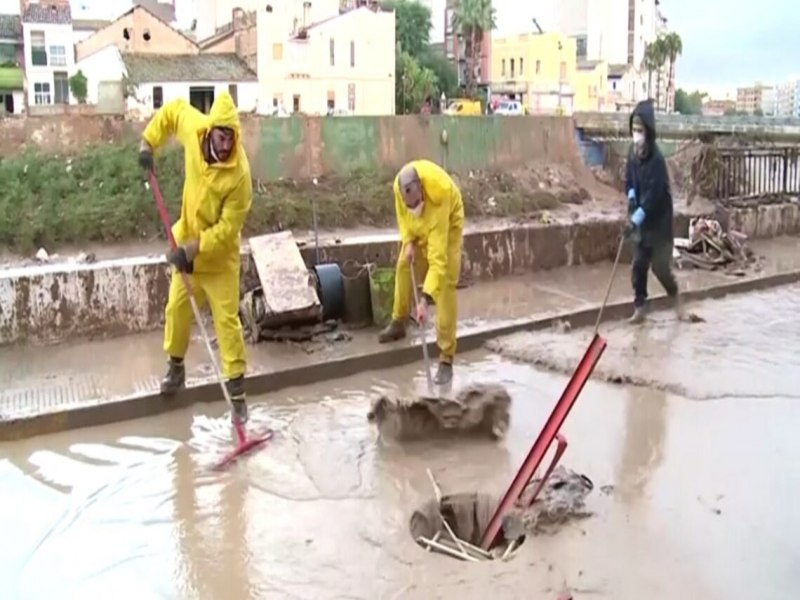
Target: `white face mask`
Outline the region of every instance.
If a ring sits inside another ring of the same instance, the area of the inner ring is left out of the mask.
[[[636,145],[640,145],[644,142],[645,138],[644,134],[643,132],[635,131],[632,135],[633,143]]]
[[[420,202],[416,207],[409,209],[409,210],[413,216],[419,218],[423,210],[424,203]]]

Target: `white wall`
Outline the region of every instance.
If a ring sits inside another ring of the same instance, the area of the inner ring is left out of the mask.
[[[381,115],[394,113],[395,30],[394,13],[376,12],[365,9],[357,10],[310,29],[308,41],[290,41],[284,32],[287,20],[291,18],[291,7],[282,7],[275,4],[273,14],[259,11],[257,21],[258,76],[261,87],[259,109],[262,114],[271,114],[274,96],[282,96],[285,110],[291,111],[294,94],[300,96],[300,110],[307,115],[324,115],[327,111],[327,92],[334,91],[336,109],[348,109],[348,84],[355,84],[355,115]],[[279,60],[273,59],[273,43],[282,43],[283,57]],[[355,67],[350,66],[350,41],[355,41]],[[335,44],[335,64],[331,67],[329,58],[331,38]]]
[[[81,70],[87,79],[87,103],[93,105],[98,103],[98,86],[100,82],[107,81],[117,82],[121,81],[126,71],[117,46],[109,46],[88,56],[76,64],[76,71]]]
[[[215,87],[215,96],[223,91],[228,91],[229,83],[211,82],[166,82],[164,83],[151,83],[139,85],[136,89],[134,95],[128,96],[126,108],[130,117],[142,119],[149,118],[153,113],[153,88],[159,85],[162,89],[163,101],[165,103],[177,98],[189,99],[190,87]],[[237,84],[237,105],[240,112],[250,112],[256,109],[258,94],[258,82],[253,81],[245,82],[230,82]]]
[[[26,75],[28,82],[29,105],[35,105],[35,83],[48,83],[50,87],[50,103],[54,103],[54,81],[53,72],[58,71],[65,71],[69,77],[75,73],[73,34],[71,25],[31,24],[26,22],[23,26],[23,37],[25,52]],[[32,61],[31,31],[44,31],[45,37],[45,44],[48,55],[48,66],[33,66]],[[59,66],[50,65],[51,58],[50,53],[51,46],[63,46],[65,50],[65,65]],[[76,103],[70,93],[69,98],[69,103]]]

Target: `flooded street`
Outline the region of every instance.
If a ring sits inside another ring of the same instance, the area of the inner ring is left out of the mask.
[[[408,532],[411,513],[433,496],[425,469],[430,468],[446,493],[481,491],[499,494],[511,479],[567,382],[557,363],[574,364],[585,347],[585,332],[529,334],[524,343],[551,358],[555,372],[485,352],[461,356],[456,383],[500,382],[513,397],[510,429],[504,441],[439,441],[398,446],[380,443],[366,417],[372,395],[391,388],[411,389],[420,383],[419,365],[371,373],[252,399],[252,428],[274,427],[276,439],[223,474],[209,471],[207,465],[231,444],[222,402],[156,417],[0,445],[0,579],[3,599],[107,598],[110,592],[133,598],[217,599],[282,598],[554,598],[566,588],[577,598],[640,599],[774,599],[790,597],[800,586],[800,516],[789,499],[800,492],[797,380],[800,352],[797,286],[689,306],[708,321],[702,325],[677,324],[669,313],[653,315],[653,323],[636,330],[614,324],[605,329],[610,345],[562,429],[570,444],[562,464],[591,478],[596,486],[586,499],[593,516],[564,524],[556,534],[530,537],[509,562],[463,563],[421,550]],[[609,373],[627,375],[638,385],[608,384]],[[691,398],[716,399],[700,403],[674,393],[680,388]]]

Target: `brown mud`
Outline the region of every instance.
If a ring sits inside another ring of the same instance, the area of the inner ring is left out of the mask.
[[[432,397],[426,394],[409,396],[396,393],[382,393],[374,399],[366,418],[375,424],[382,438],[407,441],[429,439],[439,436],[481,435],[496,439],[504,437],[509,427],[511,398],[504,386],[497,384],[473,383],[458,391],[452,398],[443,397]]]
[[[800,357],[791,348],[800,335],[800,322],[796,316],[800,310],[800,286],[794,285],[725,299],[702,301],[686,307],[705,322],[679,322],[672,311],[651,313],[644,325],[636,326],[621,322],[604,325],[600,332],[608,341],[608,345],[592,377],[609,382],[647,387],[698,400],[705,400],[728,397],[770,397],[785,393],[785,386],[800,370]],[[591,334],[589,329],[570,330],[565,327],[531,333],[519,333],[488,341],[487,348],[505,357],[568,374],[573,372],[588,344]],[[795,390],[792,395],[800,397]]]
[[[512,398],[510,429],[501,443],[484,440],[433,440],[409,446],[383,446],[366,418],[372,396],[388,391],[407,396],[423,381],[418,366],[371,373],[251,399],[252,427],[272,426],[277,435],[266,447],[220,475],[204,468],[232,443],[223,402],[144,419],[0,445],[0,528],[13,543],[0,545],[0,575],[10,598],[105,597],[122,589],[131,597],[265,599],[306,598],[550,598],[567,589],[575,596],[619,600],[694,598],[784,598],[800,585],[796,568],[798,516],[791,504],[774,501],[800,492],[800,474],[792,466],[800,446],[795,430],[797,403],[785,397],[763,400],[736,399],[723,403],[691,403],[645,388],[623,388],[590,381],[561,431],[570,443],[564,460],[579,473],[587,473],[600,491],[613,484],[615,493],[587,493],[584,508],[566,513],[566,523],[553,510],[554,534],[529,536],[509,560],[471,565],[421,550],[408,531],[412,512],[433,498],[428,468],[447,493],[502,494],[563,389],[566,377],[489,356],[461,355],[457,364],[455,387],[494,380],[504,386]],[[796,389],[796,380],[782,379],[784,395]],[[700,378],[709,366],[703,362],[691,374]],[[546,525],[550,512],[541,515],[533,529]]]

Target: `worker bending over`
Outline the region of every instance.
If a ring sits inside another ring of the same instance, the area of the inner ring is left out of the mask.
[[[413,293],[410,267],[414,267],[418,282],[425,276],[419,303],[415,308],[416,321],[424,323],[429,305],[437,306],[436,329],[440,360],[435,382],[440,386],[452,381],[452,368],[456,347],[457,302],[456,288],[460,273],[464,220],[464,209],[460,191],[450,176],[439,165],[427,160],[417,160],[406,165],[396,177],[393,185],[395,206],[401,242],[400,254],[397,262],[392,322],[379,334],[379,342],[384,343],[401,339],[405,336],[405,325],[410,312]]]
[[[632,268],[632,284],[634,292],[634,313],[629,322],[640,323],[646,318],[647,286],[648,272],[651,268],[669,297],[673,298],[679,319],[684,319],[683,308],[677,284],[672,271],[673,247],[673,202],[666,162],[656,142],[655,114],[651,100],[646,100],[637,104],[630,118],[630,129],[633,141],[626,166],[626,186],[629,203],[629,221],[625,233],[634,241],[635,247]]]
[[[148,171],[153,169],[153,152],[173,136],[183,145],[185,156],[185,175],[180,216],[172,229],[178,248],[168,253],[168,260],[174,267],[165,314],[164,350],[169,356],[168,371],[161,383],[161,394],[171,396],[186,384],[184,359],[189,343],[193,317],[191,305],[179,272],[188,273],[198,303],[208,302],[212,315],[226,384],[233,403],[232,420],[244,423],[247,419],[244,385],[246,357],[241,323],[238,316],[240,267],[240,232],[252,202],[252,185],[249,163],[241,142],[241,127],[236,107],[229,93],[223,91],[216,98],[207,117],[181,98],[167,103],[157,112],[143,132],[139,156],[140,165]]]

